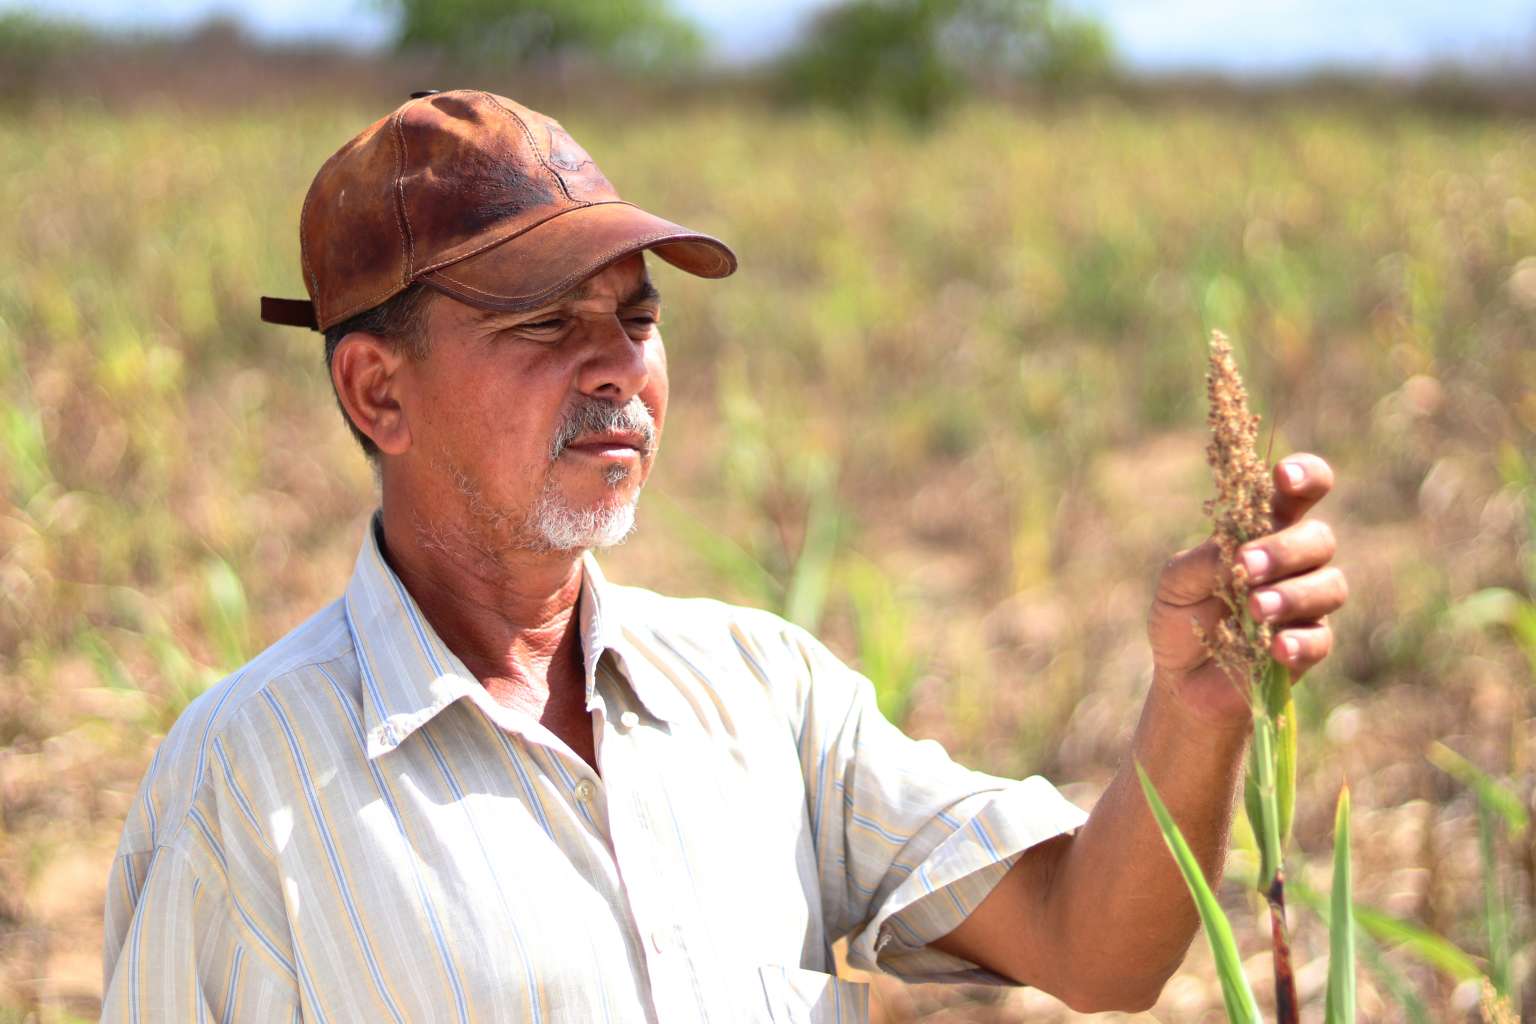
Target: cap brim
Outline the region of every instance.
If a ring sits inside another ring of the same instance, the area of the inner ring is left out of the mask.
[[[469,305],[508,312],[536,308],[561,295],[613,263],[635,253],[648,250],[682,270],[704,278],[722,278],[736,271],[737,257],[723,242],[652,215],[626,202],[607,202],[571,209],[472,256],[422,274],[419,279]]]

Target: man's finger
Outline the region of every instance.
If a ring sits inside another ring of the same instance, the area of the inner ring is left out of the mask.
[[[1257,584],[1281,579],[1316,569],[1330,561],[1336,552],[1337,543],[1331,527],[1321,520],[1307,519],[1244,545],[1238,552],[1247,570],[1250,583]]]
[[[1328,463],[1319,456],[1308,453],[1297,453],[1288,456],[1279,462],[1274,469],[1275,493],[1272,510],[1276,528],[1282,528],[1299,520],[1333,488],[1334,474]]]
[[[1284,580],[1272,586],[1263,587],[1251,592],[1248,599],[1249,613],[1257,620],[1278,624],[1318,620],[1325,615],[1338,611],[1347,600],[1348,588],[1343,572],[1333,565]]]
[[[1271,642],[1271,654],[1282,664],[1290,668],[1293,680],[1325,658],[1331,651],[1333,636],[1331,629],[1324,621],[1304,624],[1299,624],[1277,631]]]

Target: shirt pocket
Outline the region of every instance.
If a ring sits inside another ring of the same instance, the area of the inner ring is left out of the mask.
[[[867,1024],[869,995],[867,984],[840,979],[834,975],[793,967],[767,965],[759,968],[759,974],[768,1011],[768,1020],[774,1024]]]

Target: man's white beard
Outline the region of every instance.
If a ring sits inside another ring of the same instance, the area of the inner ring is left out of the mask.
[[[551,480],[544,489],[526,521],[525,534],[532,549],[548,551],[576,551],[611,547],[623,542],[634,529],[639,492],[638,487],[628,500],[618,504],[604,503],[596,507],[574,508],[566,503],[563,495]],[[608,483],[616,488],[628,475],[628,469],[616,465],[608,471]]]

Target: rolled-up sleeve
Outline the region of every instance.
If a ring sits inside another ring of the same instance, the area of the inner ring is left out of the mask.
[[[795,629],[789,636],[804,664],[798,699],[798,738],[829,931],[849,937],[849,963],[863,969],[876,969],[908,979],[1002,983],[1006,979],[928,945],[960,925],[1027,848],[1080,827],[1087,816],[1041,776],[1009,781],[955,764],[938,742],[910,739],[881,715],[872,683],[843,664],[810,635]]]

